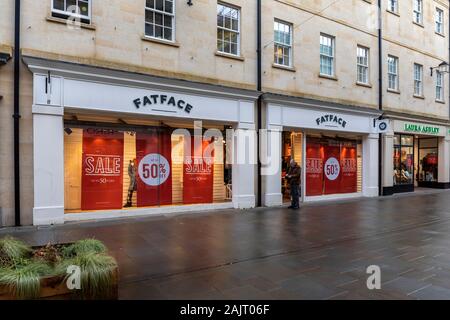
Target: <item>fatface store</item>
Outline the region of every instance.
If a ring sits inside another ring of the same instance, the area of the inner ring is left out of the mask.
[[[317,105],[297,103],[288,104],[277,101],[270,101],[267,105],[267,128],[273,136],[280,135],[272,141],[269,153],[271,159],[282,159],[278,171],[274,166],[267,165],[267,175],[263,176],[264,198],[266,205],[270,206],[279,205],[290,200],[290,186],[285,177],[289,167],[290,160],[294,159],[302,169],[301,193],[304,201],[308,201],[363,196],[378,196],[378,190],[378,135],[374,127],[374,119],[378,117],[377,111],[347,111],[318,104]],[[277,139],[281,141],[279,147],[274,143]]]
[[[207,95],[205,89],[188,87],[176,88],[174,84],[139,75],[118,73],[76,65],[77,70],[61,69],[68,66],[64,65],[53,71],[40,61],[28,58],[27,63],[34,76],[33,126],[34,130],[34,201],[33,218],[35,225],[59,223],[66,221],[136,216],[221,208],[248,208],[256,206],[254,184],[247,182],[255,180],[254,165],[247,163],[236,163],[232,161],[247,147],[241,136],[248,136],[248,131],[254,132],[254,95],[250,91],[214,92],[211,86]]]
[[[392,120],[392,132],[384,135],[383,139],[384,151],[386,154],[384,157],[384,165],[385,171],[383,175],[384,179],[383,184],[383,193],[387,195],[400,192],[412,192],[416,187],[439,188],[449,188],[449,160],[450,144],[447,127],[441,125],[429,123],[421,123],[413,121],[397,120]]]

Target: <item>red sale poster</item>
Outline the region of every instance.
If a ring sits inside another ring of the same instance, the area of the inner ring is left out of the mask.
[[[340,146],[333,146],[327,145],[329,146],[324,146],[325,151],[324,152],[324,194],[333,194],[340,193],[341,176],[340,155]]]
[[[123,133],[112,130],[94,129],[83,129],[82,177],[81,210],[122,209],[123,165],[124,141]]]
[[[341,150],[341,182],[340,193],[352,193],[357,192],[357,151],[356,146],[346,146],[344,145]]]
[[[214,160],[214,151],[209,141],[204,141],[196,144],[194,141],[194,137],[192,137],[190,145],[188,139],[185,140],[185,151],[191,149],[191,153],[190,156],[185,156],[183,168],[183,200],[184,204],[212,203],[213,201]]]
[[[136,135],[136,151],[138,167],[137,192],[137,207],[163,205],[167,205],[172,203],[172,189],[171,136],[169,131],[155,130],[143,133],[139,132]]]
[[[308,141],[306,148],[306,195],[311,196],[322,195],[323,191],[323,154],[324,150],[320,143],[316,143],[312,141]]]

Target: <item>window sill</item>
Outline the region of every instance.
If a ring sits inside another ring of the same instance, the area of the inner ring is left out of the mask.
[[[397,12],[392,11],[388,9],[386,9],[387,12],[394,15],[398,17],[400,17],[400,14]]]
[[[215,53],[216,56],[232,59],[242,61],[246,60],[245,59],[244,57],[230,54],[225,53],[217,51]]]
[[[435,34],[440,36],[444,38],[445,38],[445,34],[441,33],[435,31]]]
[[[372,85],[369,83],[356,82],[356,85],[359,86],[365,87],[368,88],[372,88]]]
[[[435,102],[441,104],[445,104],[445,101],[441,100],[437,100],[436,98]]]
[[[387,92],[396,94],[400,94],[400,91],[398,90],[391,89],[387,89]]]
[[[422,28],[424,28],[424,27],[423,23],[418,23],[414,21],[413,20],[413,24],[418,26]]]
[[[63,24],[67,25],[67,19],[52,17],[54,16],[48,16],[47,15],[46,20],[50,22]],[[96,26],[92,24],[89,24],[80,22],[79,24],[81,28],[87,29],[90,30],[96,30]]]
[[[283,70],[292,72],[296,72],[296,69],[294,67],[286,66],[274,63],[273,62],[272,67],[275,68]]]
[[[413,97],[419,99],[423,99],[424,101],[425,97],[422,95],[418,95],[414,94]]]
[[[179,43],[170,41],[168,40],[164,40],[156,38],[154,38],[146,36],[142,36],[141,39],[144,41],[146,41],[159,44],[175,47],[179,47],[180,46]]]
[[[319,78],[327,79],[329,80],[338,81],[338,78],[336,76],[332,76],[319,73]]]

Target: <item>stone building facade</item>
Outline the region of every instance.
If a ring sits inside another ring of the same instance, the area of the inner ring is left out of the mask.
[[[75,220],[108,218],[223,208],[250,208],[258,205],[277,206],[289,200],[289,184],[285,178],[287,161],[294,158],[302,167],[302,201],[367,196],[413,190],[417,187],[447,187],[450,181],[449,74],[432,68],[449,61],[449,6],[447,1],[381,0],[381,11],[377,1],[362,0],[318,1],[282,0],[261,0],[261,25],[258,29],[258,1],[164,0],[112,1],[77,0],[78,7],[69,7],[68,1],[50,0],[41,2],[22,0],[20,36],[20,178],[21,225],[49,224]],[[14,61],[10,59],[0,67],[0,159],[0,225],[11,226],[15,222],[14,193],[13,121]],[[187,167],[174,161],[178,156],[186,157],[186,146],[177,154],[178,142],[190,140],[178,132],[192,133],[200,119],[204,129],[218,129],[223,136],[215,138],[214,163],[200,175],[189,175]],[[3,0],[0,16],[0,54],[12,56],[14,51],[14,1]],[[94,179],[86,173],[90,151],[104,167],[119,158],[122,167],[118,176],[104,168],[107,174]],[[145,178],[145,166],[156,160],[167,159],[170,185],[161,181],[162,171],[156,172],[158,182]],[[255,158],[259,149],[268,152],[271,158],[270,168],[264,162],[259,170],[256,163],[236,160]],[[257,129],[267,130],[271,140],[260,140],[260,148],[245,141],[256,137]],[[204,181],[205,187],[202,198],[186,192],[199,181]],[[102,193],[95,192],[95,180],[112,185]],[[133,188],[132,167],[133,159],[137,159],[137,187]],[[89,137],[103,140],[103,146],[92,149]],[[258,51],[261,56],[261,79],[258,79]],[[118,155],[110,147],[118,141]],[[159,148],[152,150],[149,141],[155,141]],[[261,31],[261,47],[259,51],[257,33]],[[235,160],[230,165],[218,158]],[[100,159],[101,150],[109,156]],[[381,130],[376,126],[381,123],[387,126]],[[172,138],[164,138],[168,131]]]

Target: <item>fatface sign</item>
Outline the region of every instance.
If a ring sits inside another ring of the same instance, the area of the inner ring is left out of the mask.
[[[147,95],[141,98],[134,99],[133,102],[136,108],[139,109],[142,107],[153,106],[166,106],[175,108],[175,110],[181,110],[189,114],[193,108],[193,106],[181,99],[177,99],[172,96],[160,94],[155,94],[151,95]]]
[[[318,126],[323,125],[330,127],[340,127],[345,128],[347,124],[347,121],[337,115],[333,114],[326,114],[316,119],[316,122]]]

